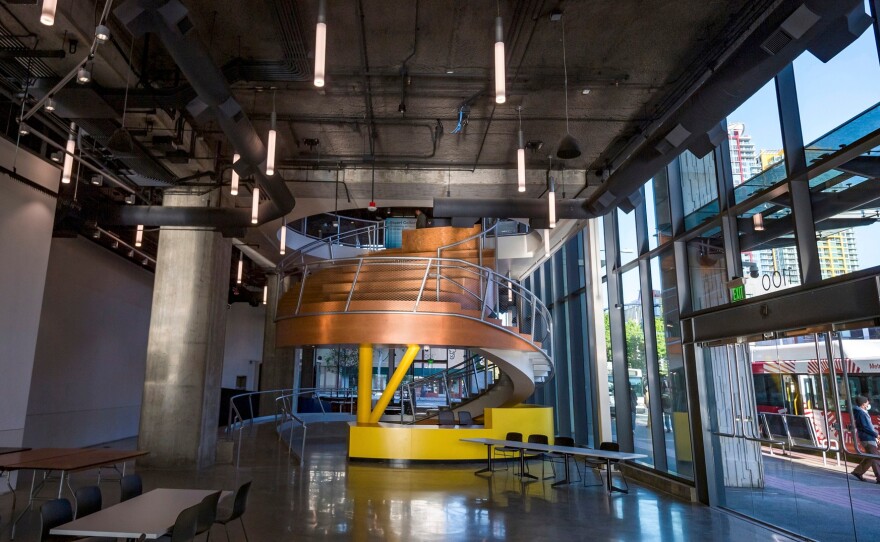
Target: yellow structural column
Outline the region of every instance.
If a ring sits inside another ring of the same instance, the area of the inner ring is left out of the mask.
[[[359,349],[358,380],[357,413],[357,423],[368,423],[370,419],[372,392],[373,354],[373,344],[360,344]]]
[[[409,345],[405,354],[389,380],[386,387],[374,408],[369,418],[369,423],[378,423],[395,392],[398,388],[407,372],[411,366],[420,348],[418,345]],[[358,410],[360,417],[360,406]],[[359,416],[358,421],[361,421]]]

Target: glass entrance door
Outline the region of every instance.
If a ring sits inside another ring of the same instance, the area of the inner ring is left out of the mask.
[[[880,329],[871,328],[848,331],[833,331],[762,341],[742,341],[696,349],[703,370],[701,396],[707,407],[705,436],[712,503],[805,537],[820,540],[880,540],[880,488],[870,467],[860,481],[850,473],[864,460],[873,460],[866,445],[859,443],[853,427],[856,397],[865,397],[880,407]],[[880,427],[880,416],[870,416],[873,427]]]

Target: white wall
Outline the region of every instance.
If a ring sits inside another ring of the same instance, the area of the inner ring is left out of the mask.
[[[223,368],[222,387],[227,388],[235,388],[236,376],[241,375],[247,376],[246,390],[256,391],[257,387],[256,379],[258,368],[258,363],[251,363],[254,359],[258,362],[262,360],[263,341],[266,313],[265,305],[254,307],[247,303],[238,302],[231,305],[228,310],[225,349]]]
[[[152,300],[153,274],[82,238],[57,238],[52,241],[28,406],[24,443],[33,447],[71,447],[97,444],[137,435],[144,380],[147,340]]]
[[[0,297],[3,301],[0,305],[0,446],[16,446],[22,443],[24,432],[34,354],[36,346],[42,299],[49,256],[56,201],[54,197],[40,192],[0,172]],[[57,168],[21,150],[15,159],[14,145],[0,137],[0,165],[12,170],[14,158],[16,171],[53,192],[58,189],[60,172]]]

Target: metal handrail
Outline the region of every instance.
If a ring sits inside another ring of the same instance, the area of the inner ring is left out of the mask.
[[[328,212],[317,215],[313,215],[310,217],[304,217],[288,223],[286,227],[299,234],[312,239],[320,239],[308,233],[308,226],[310,222],[319,224],[323,223],[325,224],[336,219],[340,225],[345,221],[349,221],[359,223],[375,226],[384,223],[384,220],[368,220],[355,217],[344,216],[336,213]]]
[[[301,269],[302,275],[297,302],[293,314],[278,314],[277,321],[302,315],[303,299],[307,291],[305,282],[317,271],[342,267],[363,268],[381,266],[399,267],[404,264],[410,264],[418,267],[425,266],[429,278],[434,278],[439,285],[441,280],[456,286],[457,292],[479,302],[481,321],[500,330],[520,337],[545,353],[552,366],[552,321],[549,310],[532,292],[495,271],[464,260],[402,256],[398,257],[379,257],[342,259],[306,264]],[[496,315],[501,307],[491,302],[500,303],[500,299],[490,299],[489,292],[495,292],[494,288],[484,287],[484,281],[490,285],[499,284],[512,292],[513,301],[508,303],[517,310],[517,327],[520,332],[531,335],[531,340],[505,327],[486,320],[486,309],[494,306]],[[414,312],[440,314],[435,311],[420,310],[420,304],[424,297],[424,290],[420,289],[413,303],[413,310],[354,310],[348,305],[341,311],[322,311],[322,314],[357,313]],[[481,287],[479,292],[472,291],[459,282],[457,277],[450,277],[443,274],[446,269],[462,272],[478,279]],[[351,299],[358,284],[368,283],[369,279],[360,278],[352,283],[346,297]],[[468,315],[453,313],[453,315],[466,318],[477,319]],[[531,318],[522,318],[530,308]],[[436,269],[436,273],[431,276],[430,269]],[[539,331],[539,324],[545,328]],[[364,275],[361,270],[357,276]]]
[[[472,395],[471,383],[476,383],[477,392],[488,390],[491,385],[495,383],[495,376],[498,367],[492,362],[480,355],[474,355],[459,364],[424,378],[407,383],[404,387],[407,393],[413,418],[409,423],[416,423],[421,420],[429,418],[434,414],[428,414],[422,417],[418,417],[418,407],[416,403],[417,389],[436,384],[442,384],[445,392],[447,408],[452,408],[452,396],[450,392],[450,381],[463,382],[467,388],[466,395]],[[404,422],[403,394],[401,394],[401,422]],[[480,388],[478,376],[482,373],[485,388]],[[480,367],[477,367],[476,360],[481,360]],[[494,377],[489,381],[490,373]]]
[[[311,242],[292,252],[278,264],[277,269],[286,273],[297,266],[303,264],[306,256],[310,253],[321,248],[327,248],[332,259],[332,248],[334,245],[339,246],[355,246],[353,245],[346,245],[344,241],[352,237],[359,237],[365,234],[373,239],[376,243],[369,245],[372,250],[384,250],[384,239],[381,247],[377,244],[381,233],[385,227],[381,222],[374,225],[332,235],[328,237]]]
[[[300,464],[304,463],[306,441],[307,437],[307,425],[303,419],[295,415],[290,407],[288,399],[292,400],[294,396],[298,396],[298,393],[292,393],[288,395],[283,395],[275,399],[276,405],[276,413],[279,409],[279,400],[281,403],[281,411],[284,418],[297,422],[303,427],[303,436],[300,454]],[[288,450],[292,452],[293,440],[293,425],[291,425],[288,441]],[[283,424],[285,420],[283,419],[281,424],[277,425],[280,439]]]

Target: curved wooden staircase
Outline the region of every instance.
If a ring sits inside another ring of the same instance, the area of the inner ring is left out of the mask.
[[[552,329],[548,310],[531,293],[494,272],[494,250],[481,250],[477,237],[480,231],[478,226],[471,229],[450,227],[403,231],[403,248],[380,251],[362,258],[323,261],[305,265],[289,276],[289,284],[278,305],[276,335],[277,346],[357,344],[406,345],[411,344],[470,349],[491,360],[504,376],[469,400],[467,407],[477,417],[484,408],[517,405],[532,395],[537,382],[547,381],[552,374]],[[442,258],[437,258],[438,248],[454,243],[458,245],[441,251]]]

